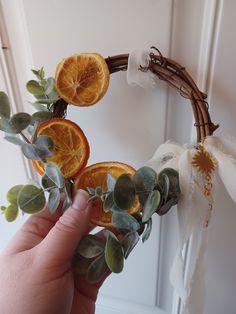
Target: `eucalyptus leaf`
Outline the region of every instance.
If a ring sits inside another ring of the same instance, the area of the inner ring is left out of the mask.
[[[124,258],[127,259],[129,255],[134,248],[138,242],[139,240],[139,236],[137,232],[133,231],[128,233],[124,236],[124,237],[121,242],[124,252]]]
[[[49,98],[51,99],[47,98],[40,98],[34,103],[37,104],[45,104],[49,105],[56,102],[58,99],[59,98]]]
[[[162,216],[163,215],[167,213],[171,208],[172,207],[178,203],[179,197],[180,196],[175,196],[177,197],[174,197],[170,199],[160,207],[157,211],[158,215]]]
[[[72,262],[72,266],[75,271],[79,274],[86,274],[90,265],[94,260],[93,258],[89,259],[84,257],[77,253],[73,258]]]
[[[55,183],[45,174],[42,176],[41,183],[43,188],[46,189],[50,188],[57,187]]]
[[[10,102],[8,97],[6,93],[2,91],[0,91],[0,117],[2,117],[8,119],[10,118]]]
[[[112,215],[112,225],[117,228],[131,231],[135,231],[139,230],[140,226],[139,222],[132,216],[126,212],[120,211],[114,211]]]
[[[79,244],[77,251],[80,255],[86,258],[92,258],[104,253],[105,248],[105,244],[102,239],[98,238],[96,235],[88,234],[82,238]]]
[[[163,173],[162,178],[162,187],[163,191],[162,189],[163,194],[162,194],[164,202],[166,202],[169,194],[170,185],[170,181],[168,175],[167,177],[166,173]]]
[[[146,226],[145,230],[142,236],[142,241],[143,243],[149,239],[152,229],[152,218],[150,218],[147,223]]]
[[[108,191],[113,191],[116,183],[116,179],[111,173],[107,173],[107,177],[106,179],[107,183],[107,187]]]
[[[90,265],[88,268],[87,273],[87,281],[92,284],[99,282],[109,270],[106,263],[105,258],[103,253],[102,255],[97,257]]]
[[[60,201],[60,192],[59,188],[56,187],[56,188],[51,189],[49,194],[48,203],[48,207],[51,214],[54,214],[56,211],[59,205]]]
[[[107,195],[104,202],[103,203],[103,208],[104,212],[109,212],[114,206],[113,194],[112,192],[108,194]]]
[[[40,95],[44,93],[44,89],[43,88],[38,82],[34,80],[31,80],[27,82],[26,87],[29,93],[33,94],[34,95]]]
[[[40,111],[46,111],[47,110],[46,103],[45,105],[40,103],[35,102],[37,103],[28,102],[34,107],[35,110]]]
[[[25,129],[29,125],[31,120],[31,116],[27,113],[21,112],[14,114],[11,118],[9,122],[10,122],[10,124],[15,131],[15,133],[18,133]]]
[[[107,230],[107,237],[105,249],[105,260],[108,267],[111,271],[115,273],[119,273],[123,270],[124,262],[124,255],[122,245],[113,233]]]
[[[45,135],[41,135],[37,137],[34,143],[35,147],[39,149],[47,148],[50,152],[52,150],[53,146],[53,142],[51,138],[51,137]]]
[[[134,202],[135,196],[135,187],[130,175],[126,174],[122,174],[117,180],[114,189],[114,201],[117,206],[122,209],[128,209],[132,207]]]
[[[47,82],[45,88],[45,94],[48,95],[53,91],[55,85],[54,80],[54,78],[53,77],[49,77],[47,80]]]
[[[2,117],[0,120],[0,130],[1,130],[7,133],[17,133],[17,132],[10,123],[11,122],[7,119]]]
[[[33,125],[34,125],[35,122],[42,123],[42,122],[47,120],[53,118],[53,113],[50,111],[37,111],[39,112],[35,112],[31,117],[31,121],[30,124]]]
[[[13,222],[17,217],[19,211],[17,205],[13,204],[11,204],[5,209],[4,213],[5,217],[8,222]]]
[[[51,163],[47,163],[45,169],[45,173],[59,188],[63,188],[65,185],[65,180],[60,170],[55,164]]]
[[[41,160],[41,158],[38,154],[36,147],[32,144],[26,143],[27,144],[23,144],[21,147],[22,152],[26,158],[33,160]]]
[[[17,205],[17,201],[18,195],[20,191],[23,187],[23,185],[16,185],[14,186],[10,189],[9,190],[7,193],[6,197],[9,203]]]
[[[157,175],[155,171],[151,168],[147,166],[145,166],[137,170],[133,178],[135,186],[136,192],[138,195],[140,203],[144,206],[149,194],[154,188],[157,182]]]
[[[63,203],[62,210],[63,213],[70,207],[72,203],[71,199],[68,195],[67,193]]]
[[[155,190],[150,193],[146,202],[144,206],[143,211],[142,222],[147,222],[155,212],[158,208],[160,204],[161,200],[161,195],[159,191],[157,190]]]
[[[29,184],[30,185],[25,185],[20,191],[18,195],[18,199],[17,201],[19,206],[23,212],[31,214],[36,213],[40,211],[45,207],[46,201],[43,189],[37,187]]]
[[[18,137],[14,135],[7,135],[3,137],[5,138],[3,139],[7,140],[7,141],[19,146],[21,146],[26,143]]]
[[[27,128],[27,131],[32,137],[35,133],[36,127],[33,125],[29,125]]]
[[[170,199],[171,197],[181,193],[179,183],[179,175],[177,171],[175,169],[171,168],[165,168],[159,173],[158,178],[158,183],[162,184],[162,178],[163,174],[167,175],[169,179],[170,183],[169,188],[169,195]]]

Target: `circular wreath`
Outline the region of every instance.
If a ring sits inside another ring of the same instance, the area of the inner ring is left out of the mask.
[[[13,186],[7,193],[6,197],[9,205],[0,207],[6,219],[10,222],[15,220],[19,212],[32,214],[44,209],[47,202],[47,207],[53,215],[58,208],[59,202],[64,203],[61,207],[63,212],[70,206],[73,193],[79,188],[85,188],[90,195],[90,200],[92,209],[91,220],[93,224],[103,226],[103,236],[91,234],[84,236],[79,245],[73,261],[74,266],[77,271],[86,275],[89,282],[98,282],[107,271],[118,273],[122,271],[124,262],[141,237],[144,243],[149,237],[152,227],[152,214],[164,215],[177,203],[181,196],[178,172],[171,168],[165,168],[159,173],[147,166],[134,170],[131,166],[117,162],[107,162],[99,163],[86,167],[89,156],[89,144],[81,128],[73,122],[66,119],[68,104],[72,103],[83,106],[94,104],[104,96],[109,84],[109,74],[127,70],[129,59],[129,54],[117,55],[103,59],[99,54],[81,54],[72,56],[61,61],[57,68],[55,78],[46,78],[43,68],[32,71],[37,79],[27,82],[27,90],[36,97],[34,105],[37,111],[32,115],[22,112],[11,115],[10,104],[8,97],[4,92],[0,92],[0,129],[5,133],[5,139],[14,144],[19,145],[25,157],[32,160],[34,167],[38,173],[42,175],[40,183]],[[149,63],[144,66],[140,65],[139,70],[143,72],[151,72],[158,78],[165,81],[171,86],[178,90],[181,96],[191,101],[197,135],[197,143],[203,142],[206,137],[213,134],[218,126],[211,121],[206,100],[207,96],[199,90],[194,81],[185,69],[175,61],[162,56],[158,49],[152,47],[149,56]],[[76,81],[71,80],[71,70],[76,72]],[[72,95],[68,85],[73,86]]]

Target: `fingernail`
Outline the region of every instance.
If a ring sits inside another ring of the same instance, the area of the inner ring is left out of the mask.
[[[87,207],[87,201],[89,197],[88,193],[85,191],[80,189],[80,190],[77,191],[75,195],[73,200],[72,207],[81,211],[84,211]]]

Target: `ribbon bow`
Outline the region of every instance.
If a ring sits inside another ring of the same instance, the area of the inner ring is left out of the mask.
[[[183,304],[182,309],[182,314],[199,314],[203,313],[204,307],[205,286],[204,279],[204,263],[207,246],[208,230],[205,223],[206,219],[210,219],[211,211],[209,214],[209,200],[203,192],[204,176],[193,164],[193,157],[197,152],[197,148],[190,148],[168,141],[159,147],[152,158],[146,164],[158,172],[167,167],[175,168],[179,173],[180,186],[182,195],[177,206],[178,212],[179,234],[179,246],[172,267],[170,274],[170,279],[174,288],[181,299]],[[233,181],[236,175],[236,140],[232,138],[224,138],[213,136],[205,138],[204,144],[204,148],[217,163],[216,171],[233,201],[236,202],[236,190]],[[186,244],[191,239],[194,248],[195,255],[193,259],[194,261],[188,271],[188,273],[184,281],[184,262],[183,251]],[[214,201],[213,194],[211,200]]]

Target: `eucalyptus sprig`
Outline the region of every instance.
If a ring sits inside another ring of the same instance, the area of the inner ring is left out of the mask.
[[[43,67],[38,70],[33,69],[31,70],[34,75],[35,75],[37,80],[31,80],[27,82],[26,87],[29,93],[31,93],[36,99],[36,100],[33,104],[33,105],[36,109],[42,111],[40,110],[46,111],[44,110],[52,111],[53,107],[53,105],[59,98],[59,96],[56,90],[55,86],[55,82],[53,77],[45,78],[45,72]]]
[[[151,168],[146,166],[137,170],[133,177],[127,174],[122,175],[116,179],[109,172],[107,175],[107,189],[104,190],[99,186],[95,188],[87,187],[87,190],[91,197],[90,202],[99,197],[103,203],[103,209],[105,213],[110,212],[112,216],[112,226],[117,230],[116,234],[105,229],[103,238],[92,235],[88,235],[84,237],[80,243],[74,259],[75,268],[81,273],[85,274],[88,281],[93,283],[99,281],[109,271],[116,273],[122,272],[124,264],[124,259],[126,259],[142,237],[142,242],[145,242],[150,236],[152,228],[152,218],[153,214],[163,215],[167,213],[173,205],[177,204],[180,194],[179,179],[178,172],[171,168],[165,168],[158,174]],[[129,209],[137,205],[138,201],[140,205],[139,210],[136,214],[129,214]],[[118,238],[117,234],[121,235]]]
[[[41,180],[41,185],[35,182],[30,184],[22,185],[17,185],[11,188],[7,193],[6,198],[9,203],[7,206],[1,206],[1,210],[4,214],[7,221],[10,222],[14,221],[17,217],[20,211],[24,213],[32,214],[36,213],[40,211],[45,207],[46,203],[51,214],[54,214],[60,203],[62,192],[64,196],[64,199],[62,209],[64,211],[70,206],[71,202],[71,183],[65,180],[61,173],[59,169],[55,164],[51,163],[47,163],[45,169],[45,173]],[[46,193],[48,193],[48,197],[46,197]]]

